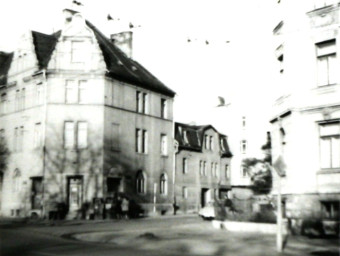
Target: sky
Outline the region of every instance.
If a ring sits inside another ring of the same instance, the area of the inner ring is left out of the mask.
[[[229,118],[227,109],[223,111],[215,111],[218,103],[217,97],[221,96],[243,115],[243,112],[260,116],[264,119],[269,119],[266,112],[274,100],[271,95],[274,90],[273,83],[273,56],[272,31],[276,24],[275,9],[277,1],[229,0],[91,0],[79,0],[84,4],[82,12],[87,19],[102,31],[109,34],[121,29],[127,29],[130,22],[134,25],[134,41],[133,58],[145,67],[166,85],[176,92],[174,109],[175,121],[187,123],[193,122],[199,124],[211,123],[224,129],[219,123]],[[1,13],[0,18],[0,30],[1,34],[0,51],[13,51],[19,38],[26,30],[34,30],[46,33],[51,33],[61,28],[63,22],[62,9],[70,6],[71,0],[0,0]],[[114,20],[106,20],[109,13]]]

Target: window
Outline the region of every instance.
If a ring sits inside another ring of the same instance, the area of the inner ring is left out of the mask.
[[[219,177],[218,164],[216,163],[215,162],[214,167],[215,177],[218,178]]]
[[[81,41],[72,41],[71,44],[71,61],[74,63],[84,63],[85,61],[85,57],[87,52],[85,48],[85,42]]]
[[[24,126],[20,126],[22,127],[15,127],[14,132],[14,136],[13,151],[16,152],[22,151],[23,147],[24,135]]]
[[[0,140],[4,139],[5,137],[5,129],[0,129]]]
[[[224,151],[225,151],[224,139],[222,138],[221,137],[220,142],[221,150]]]
[[[145,172],[139,171],[138,171],[136,179],[136,187],[137,193],[141,194],[145,194],[146,192],[146,177],[144,173]]]
[[[246,154],[247,150],[247,141],[246,140],[242,140],[241,143],[241,152],[242,154]]]
[[[246,126],[246,118],[244,115],[242,118],[242,127],[245,128]]]
[[[161,137],[161,155],[165,156],[166,155],[168,154],[167,149],[167,135],[162,134]]]
[[[199,172],[202,177],[204,175],[203,168],[203,162],[204,161],[200,160],[199,165]]]
[[[321,168],[340,168],[340,129],[339,123],[332,123],[328,124],[325,124],[320,126],[320,156]]]
[[[185,199],[189,198],[188,197],[188,188],[184,186],[183,188],[182,186],[182,197]]]
[[[78,102],[78,98],[77,85],[75,80],[66,80],[66,103],[76,103]]]
[[[316,44],[317,60],[317,78],[318,86],[323,86],[333,84],[337,82],[336,74],[337,75],[336,52],[336,41],[334,40],[330,40],[324,42],[318,43]]]
[[[80,80],[78,83],[78,101],[79,103],[83,103],[86,102],[86,93],[87,81],[85,80]]]
[[[19,169],[17,168],[16,168],[13,173],[13,188],[12,186],[13,192],[19,192],[21,187],[20,188],[21,173]]]
[[[205,149],[209,149],[209,136],[207,135],[204,136],[205,140]]]
[[[165,195],[167,195],[168,191],[168,179],[166,174],[164,173],[163,173],[160,178],[160,194]]]
[[[143,93],[139,91],[137,91],[136,94],[136,110],[138,113],[142,113],[147,114],[148,112],[148,97],[147,93]]]
[[[19,145],[18,150],[21,151],[23,150],[24,138],[24,126],[21,126],[20,129],[19,141]]]
[[[65,122],[64,131],[64,147],[68,149],[74,148],[75,142],[75,137],[74,135],[75,131],[74,122]]]
[[[167,100],[163,98],[161,98],[161,118],[167,118]]]
[[[119,151],[120,149],[120,125],[118,124],[112,123],[111,126],[111,149],[115,151]]]
[[[203,166],[203,175],[206,176],[207,176],[207,163],[208,162],[204,161]]]
[[[136,129],[136,152],[138,153],[142,153],[147,154],[148,143],[148,135],[146,130],[138,129]]]
[[[87,148],[87,140],[88,130],[87,132],[88,127],[87,122],[78,122],[78,128],[77,145],[78,149],[82,149]]]
[[[14,152],[18,151],[19,135],[19,128],[17,127],[15,127],[14,132],[13,150]]]
[[[44,100],[43,102],[43,90],[42,83],[40,83],[36,85],[36,103],[39,105],[43,104]]]
[[[282,53],[277,59],[279,62],[279,70],[280,74],[283,74],[284,72],[284,61],[283,63],[284,59],[284,55]]]
[[[183,136],[184,142],[185,144],[189,144],[187,133],[187,132],[185,129],[183,132]]]
[[[66,103],[82,103],[86,102],[86,93],[87,81],[85,80],[78,80],[80,81],[72,80],[66,80]]]
[[[21,109],[25,109],[26,97],[26,92],[25,88],[22,88],[21,93],[21,101],[20,106],[21,104]]]
[[[209,149],[212,150],[213,150],[213,136],[210,136],[209,139]]]
[[[7,94],[5,93],[1,95],[1,100],[0,104],[1,102],[0,109],[0,114],[5,114],[7,111],[8,103],[7,98]]]
[[[20,99],[21,97],[20,90],[16,90],[15,97],[15,111],[21,110],[20,109]]]
[[[187,158],[183,158],[182,166],[183,174],[189,173],[188,172],[188,159]]]
[[[225,175],[226,179],[229,179],[230,177],[230,171],[229,166],[227,163],[225,166]]]
[[[214,167],[214,163],[211,163],[211,173],[212,177],[215,177],[216,175]]]
[[[285,131],[281,126],[280,131],[280,137],[281,149],[281,153],[283,157],[285,152],[286,138],[286,133]]]
[[[322,213],[324,218],[329,219],[333,219],[338,220],[340,216],[339,214],[340,206],[339,201],[323,201],[325,202],[321,202]]]
[[[42,132],[41,123],[36,123],[34,129],[34,148],[40,148],[42,145]]]

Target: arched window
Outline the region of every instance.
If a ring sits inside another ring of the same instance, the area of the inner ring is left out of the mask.
[[[19,192],[20,190],[20,181],[21,173],[19,169],[17,168],[16,168],[13,173],[13,188],[12,186],[13,192]]]
[[[163,173],[160,177],[160,194],[165,195],[167,195],[168,191],[168,178],[166,173]]]
[[[137,193],[141,194],[145,194],[146,192],[146,176],[143,171],[138,171],[136,178],[136,185]]]

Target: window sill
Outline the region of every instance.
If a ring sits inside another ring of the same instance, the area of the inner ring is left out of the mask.
[[[137,155],[147,156],[149,154],[147,153],[136,152]]]
[[[329,168],[325,169],[322,169],[317,172],[317,174],[329,174],[336,173],[340,173],[340,168]]]

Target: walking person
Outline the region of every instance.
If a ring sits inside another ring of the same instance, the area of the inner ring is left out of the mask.
[[[125,197],[124,196],[121,203],[121,207],[122,217],[128,219],[129,205],[129,200]]]

